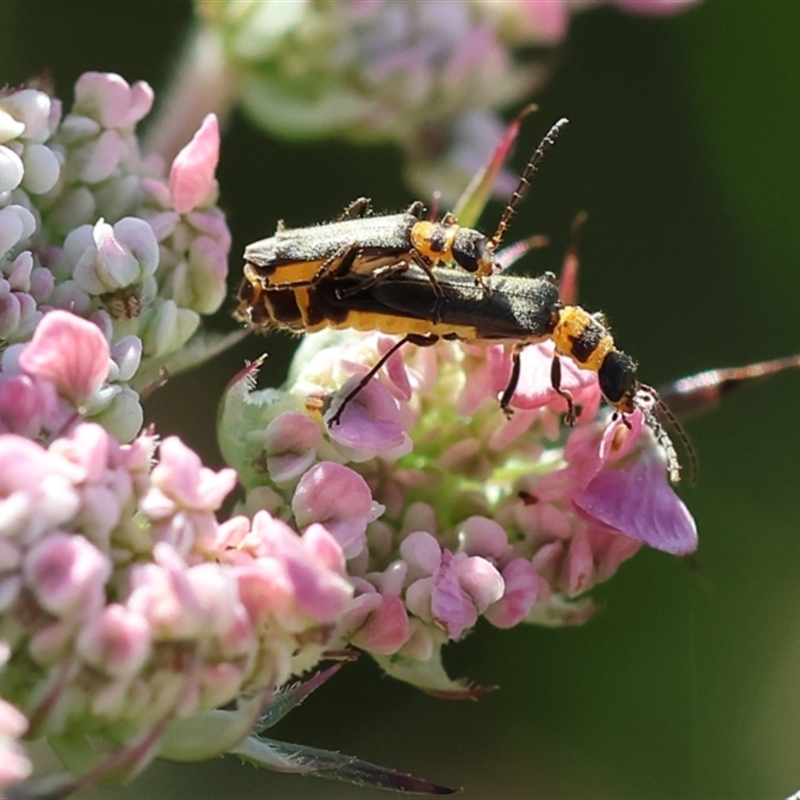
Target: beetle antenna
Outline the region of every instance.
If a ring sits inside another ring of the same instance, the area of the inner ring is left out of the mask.
[[[651,400],[652,405],[637,403],[637,407],[641,409],[647,423],[651,428],[659,444],[666,453],[670,482],[675,483],[680,482],[681,466],[675,448],[669,436],[653,410],[653,405],[666,418],[670,425],[678,436],[690,462],[690,484],[693,485],[697,482],[698,466],[696,453],[687,434],[675,415],[652,387],[640,384],[638,389]]]
[[[495,232],[490,241],[492,249],[496,249],[500,244],[513,216],[529,185],[531,177],[536,173],[545,154],[556,142],[562,129],[569,121],[565,118],[561,118],[550,128],[537,147],[526,166],[521,176],[516,188],[505,209]]]

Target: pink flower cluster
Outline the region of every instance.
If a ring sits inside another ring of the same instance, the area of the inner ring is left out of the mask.
[[[159,157],[142,158],[134,130],[153,105],[153,91],[143,81],[130,85],[118,75],[87,72],[75,85],[75,105],[65,116],[60,102],[45,88],[34,87],[0,92],[0,344],[26,342],[45,312],[59,307],[96,321],[115,344],[130,336],[140,340],[136,347],[143,359],[134,383],[140,388],[155,380],[159,371],[198,331],[201,315],[216,311],[224,298],[230,236],[222,212],[216,207],[217,187],[214,175],[219,153],[219,132],[215,116],[207,116],[194,138],[174,160],[168,178]],[[135,380],[132,373],[123,382]]]
[[[168,734],[169,724],[226,704],[248,692],[263,701],[290,676],[318,662],[350,600],[353,590],[345,575],[343,552],[333,533],[321,525],[309,525],[302,536],[266,512],[218,523],[216,513],[236,482],[234,470],[213,471],[175,437],[159,442],[147,431],[124,445],[97,424],[83,421],[80,410],[106,388],[112,352],[98,327],[68,312],[52,311],[43,318],[30,345],[16,347],[17,374],[0,377],[0,405],[5,430],[0,435],[0,639],[10,655],[0,677],[0,689],[30,720],[29,736],[79,734],[83,728],[117,743],[148,729]],[[24,761],[11,761],[4,735],[24,732],[15,712],[3,706],[0,710],[0,750],[10,779],[24,776]],[[247,735],[261,706],[257,702],[239,731],[239,739]],[[195,744],[202,758],[214,747],[199,735]],[[182,757],[192,757],[192,748],[184,745]]]
[[[296,367],[284,392],[250,390],[246,379],[232,385],[221,417],[223,450],[250,489],[245,508],[266,507],[303,529],[322,524],[342,546],[356,595],[338,630],[341,641],[369,651],[390,673],[437,693],[461,695],[465,688],[447,679],[439,660],[442,644],[464,637],[481,617],[504,629],[526,621],[557,625],[581,623],[596,611],[586,593],[645,544],[678,556],[693,551],[697,542],[694,521],[670,486],[664,457],[638,411],[625,422],[602,411],[596,375],[563,359],[563,383],[582,410],[578,426],[565,432],[560,424],[565,402],[550,386],[551,342],[525,348],[513,419],[507,420],[496,402],[510,375],[510,355],[502,345],[486,347],[442,343],[421,350],[411,346],[392,357],[379,375],[345,408],[340,424],[329,428],[327,421],[341,399],[392,342],[387,336],[322,334],[307,337],[296,356]]]

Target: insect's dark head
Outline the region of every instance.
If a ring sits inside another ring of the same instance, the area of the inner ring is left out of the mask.
[[[601,391],[606,401],[620,412],[631,413],[635,407],[634,399],[639,386],[639,382],[636,374],[637,364],[630,356],[618,350],[614,349],[606,355],[598,371],[598,378]]]
[[[460,227],[457,231],[452,244],[452,257],[460,267],[469,272],[485,276],[492,274],[494,270],[494,248],[491,240],[476,230],[464,227]]]

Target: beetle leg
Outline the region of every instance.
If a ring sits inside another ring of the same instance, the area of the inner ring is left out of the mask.
[[[572,426],[577,422],[577,415],[572,394],[569,390],[561,388],[561,362],[558,354],[554,354],[551,366],[551,382],[553,389],[567,402],[567,410],[565,414],[565,421],[567,425]]]
[[[372,210],[372,202],[370,198],[363,197],[359,197],[346,206],[342,213],[336,221],[343,221],[362,218],[369,215]]]
[[[410,334],[403,337],[393,344],[347,394],[328,422],[329,427],[340,423],[342,414],[345,408],[365,387],[395,353],[408,343],[412,343],[418,346],[431,346],[440,338],[433,334],[428,336],[417,334]]]

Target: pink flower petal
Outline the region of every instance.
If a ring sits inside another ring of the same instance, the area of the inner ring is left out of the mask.
[[[43,608],[56,616],[65,617],[76,611],[82,617],[89,617],[105,600],[105,584],[112,572],[112,566],[109,558],[82,536],[59,533],[53,533],[35,545],[26,555],[24,569],[28,585]]]
[[[173,207],[180,213],[187,213],[203,202],[216,186],[215,173],[219,158],[220,138],[218,120],[214,114],[208,114],[191,141],[176,156],[171,167],[169,181]]]
[[[363,461],[380,454],[385,456],[390,453],[397,457],[404,455],[411,450],[413,444],[401,423],[398,403],[391,393],[380,381],[372,380],[348,403],[342,414],[340,423],[329,427],[329,436],[335,441],[355,451],[354,460]],[[360,376],[354,376],[342,388],[340,393],[342,400],[360,380]]]
[[[292,501],[292,507],[298,527],[303,529],[315,522],[322,524],[335,538],[349,559],[360,553],[366,543],[366,525],[378,517],[383,509],[373,502],[370,489],[364,478],[345,466],[331,462],[321,462],[313,467],[301,478]]]
[[[296,479],[311,467],[316,459],[316,448],[322,441],[322,435],[318,424],[305,415],[297,412],[284,412],[271,421],[264,432],[264,449],[267,456],[267,468],[273,481],[280,483]]]
[[[81,630],[77,642],[77,650],[84,661],[117,677],[134,677],[149,656],[151,647],[150,628],[144,618],[118,604],[111,604],[103,609],[99,615]]]
[[[645,454],[628,469],[604,469],[582,490],[577,493],[574,500],[576,507],[587,516],[621,532],[637,541],[673,555],[685,555],[695,551],[698,542],[696,525],[689,511],[669,485],[667,471],[662,459]]]
[[[29,345],[24,349],[19,358],[20,366],[27,372],[51,382],[61,395],[78,405],[89,399],[102,385],[108,375],[109,365],[109,346],[101,331],[94,324],[65,311],[55,310],[46,314],[37,328]]]
[[[145,83],[140,81],[131,86],[120,76],[114,73],[86,72],[79,77],[75,85],[75,110],[99,120],[103,126],[109,128],[123,128],[135,124],[149,112],[153,101],[153,90]]]
[[[369,652],[381,655],[389,655],[397,652],[409,638],[409,622],[405,607],[397,596],[375,594],[381,600],[367,617],[364,623],[353,635],[350,640],[352,644]]]
[[[511,628],[524,621],[537,599],[542,580],[531,562],[524,558],[517,558],[510,562],[502,571],[502,575],[505,586],[503,597],[487,609],[484,615],[494,626],[503,629]]]
[[[311,528],[307,533],[308,539],[300,537],[285,524],[262,511],[254,516],[251,533],[248,539],[255,545],[258,558],[254,568],[243,572],[240,578],[242,597],[250,615],[255,619],[265,618],[274,613],[287,624],[298,625],[300,617],[328,623],[336,620],[351,597],[352,589],[341,573],[343,558],[335,553],[332,543],[324,538],[330,534]],[[335,572],[329,568],[332,562],[337,566]]]
[[[203,466],[200,458],[177,437],[167,437],[159,446],[159,462],[152,472],[152,485],[184,508],[200,510],[216,511],[224,499],[234,487],[237,479],[235,471],[231,469],[225,469],[215,472]]]

